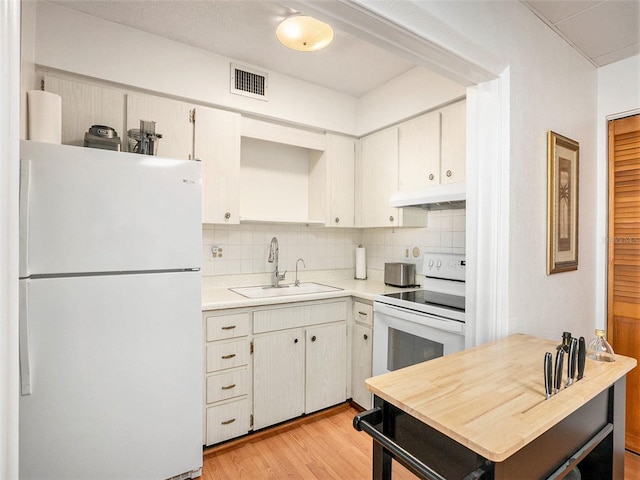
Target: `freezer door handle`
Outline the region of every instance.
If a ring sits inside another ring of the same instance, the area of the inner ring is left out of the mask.
[[[20,281],[19,328],[19,355],[20,367],[21,389],[21,395],[26,396],[31,394],[31,381],[30,366],[29,343],[28,313],[27,309],[28,281]]]

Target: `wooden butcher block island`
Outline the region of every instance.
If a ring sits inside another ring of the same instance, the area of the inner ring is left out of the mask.
[[[613,364],[586,359],[584,377],[565,389],[567,366],[565,361],[563,388],[546,401],[543,377],[544,352],[555,352],[559,342],[518,334],[494,342],[368,379],[367,387],[375,396],[375,408],[355,417],[354,426],[374,437],[374,480],[391,479],[391,459],[397,460],[420,477],[432,480],[451,479],[546,479],[577,478],[577,467],[583,479],[622,479],[624,471],[624,431],[625,375],[637,365],[635,359],[617,355]]]

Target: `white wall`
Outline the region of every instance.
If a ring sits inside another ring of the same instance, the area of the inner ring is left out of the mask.
[[[596,324],[598,328],[606,327],[607,311],[607,282],[608,216],[608,121],[634,114],[640,114],[640,55],[631,58],[608,65],[598,69],[597,135],[597,204],[598,208],[597,239],[597,267]]]
[[[421,68],[415,68],[358,99],[341,93],[255,66],[252,67],[269,73],[269,102],[251,99],[229,93],[229,64],[234,60],[111,22],[98,19],[48,2],[37,1],[36,64],[205,103],[331,131],[359,136],[433,108],[465,95],[464,87],[440,75]],[[144,58],[149,52],[155,52],[149,62],[144,62],[144,68],[140,68],[139,58]],[[95,44],[110,45],[96,55]]]
[[[465,1],[447,2],[418,1],[404,2],[383,2],[362,0],[362,4],[391,20],[465,58],[475,51],[489,52],[489,60],[497,59],[509,68],[509,122],[510,136],[509,197],[509,244],[503,253],[509,257],[509,284],[502,293],[509,298],[509,331],[528,333],[554,339],[560,338],[564,329],[576,335],[590,336],[595,325],[596,245],[596,142],[596,104],[597,90],[596,69],[553,32],[519,2],[502,1],[488,2]],[[579,270],[546,276],[546,195],[547,177],[546,134],[549,129],[578,141],[581,147],[580,179]],[[441,28],[435,30],[424,28],[435,19],[440,21]],[[491,162],[492,158],[483,158],[483,162]]]
[[[404,120],[419,112],[427,111],[465,95],[465,87],[433,72],[417,67],[358,98],[357,116],[358,136],[363,136],[381,127]]]
[[[38,1],[37,9],[36,64],[201,102],[216,106],[226,107],[295,123],[352,134],[356,132],[356,98],[267,70],[269,74],[269,101],[265,102],[231,94],[229,90],[229,76],[231,59],[172,41],[118,24],[102,20],[48,2]],[[108,46],[97,52],[96,45]],[[140,58],[149,58],[141,67]]]
[[[18,188],[19,166],[20,109],[20,2],[13,0],[0,3],[0,479],[18,479],[18,411],[19,407],[18,330]]]

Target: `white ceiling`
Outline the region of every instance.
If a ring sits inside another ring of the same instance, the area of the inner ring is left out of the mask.
[[[640,54],[640,0],[522,0],[531,10],[579,52],[596,66],[602,66]]]
[[[276,25],[295,11],[274,0],[148,0],[142,1],[120,0],[50,0],[57,4],[101,18],[161,36],[222,55],[243,63],[288,75],[357,97],[381,85],[414,67],[413,63],[345,32],[336,30],[334,41],[327,49],[317,52],[298,52],[284,48],[275,37]],[[602,66],[640,53],[640,0],[520,0],[576,49],[596,66]],[[157,59],[161,62],[162,52],[157,52]]]

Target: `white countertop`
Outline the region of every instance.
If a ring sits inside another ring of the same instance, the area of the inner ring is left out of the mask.
[[[315,282],[343,289],[336,291],[310,294],[288,295],[266,298],[247,298],[224,287],[202,288],[202,310],[214,310],[244,307],[249,307],[306,301],[345,297],[351,296],[372,301],[375,295],[400,291],[407,291],[408,289],[387,286],[382,281],[376,280],[336,279],[329,281],[319,281]]]

